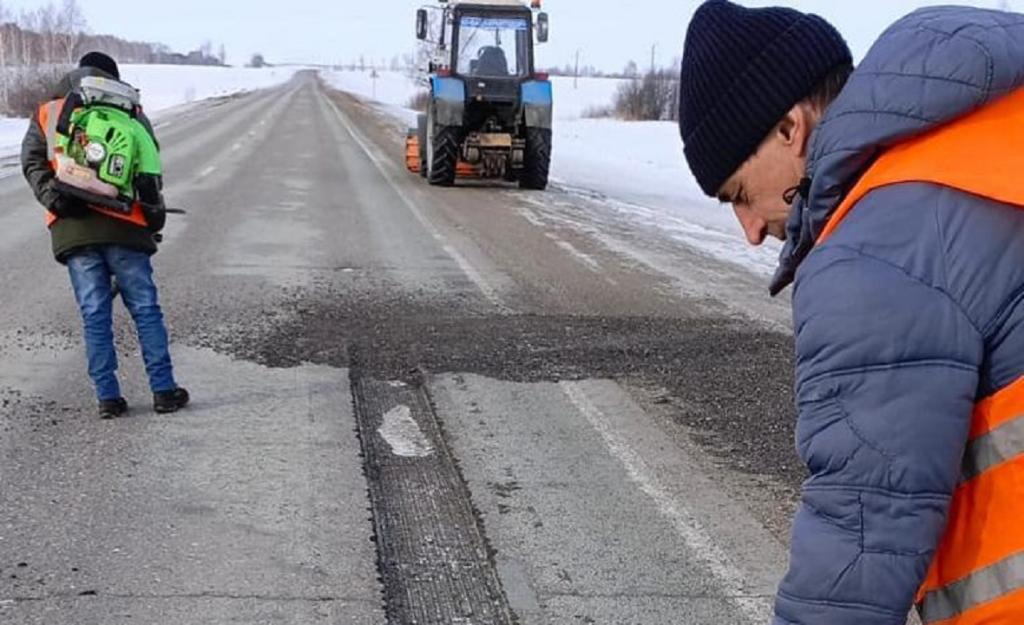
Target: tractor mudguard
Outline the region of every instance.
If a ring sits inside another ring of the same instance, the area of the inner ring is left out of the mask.
[[[435,125],[445,127],[461,127],[464,123],[466,92],[465,86],[462,80],[450,77],[436,77],[432,79],[432,104],[435,116],[434,121]]]
[[[525,122],[527,127],[532,128],[551,129],[553,116],[553,97],[551,81],[529,81],[523,83],[521,89],[521,96],[525,114]]]

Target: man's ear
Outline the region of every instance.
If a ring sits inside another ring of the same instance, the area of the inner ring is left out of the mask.
[[[805,157],[808,149],[809,140],[815,121],[811,110],[802,101],[790,109],[776,127],[776,136],[787,147],[798,150],[798,156]]]

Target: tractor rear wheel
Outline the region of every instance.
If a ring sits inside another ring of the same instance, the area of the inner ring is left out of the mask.
[[[527,128],[527,134],[523,168],[520,177],[519,183],[521,188],[533,190],[545,190],[548,184],[551,154],[552,134],[551,129],[533,128]]]
[[[428,172],[427,176],[429,184],[435,186],[452,186],[455,181],[460,149],[459,129],[455,127],[435,127],[432,135],[429,139],[430,145],[427,155]]]

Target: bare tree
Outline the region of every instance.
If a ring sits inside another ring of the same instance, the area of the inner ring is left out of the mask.
[[[213,43],[209,40],[205,40],[200,46],[199,50],[201,57],[202,62],[207,62],[207,60],[212,58]]]
[[[655,69],[642,77],[635,78],[620,85],[614,99],[614,109],[616,114],[623,119],[634,121],[647,120],[675,120],[678,116],[677,108],[679,81],[674,69]]]
[[[76,0],[65,0],[56,15],[56,23],[55,27],[57,34],[55,41],[57,50],[59,54],[58,61],[74,64],[76,49],[86,30],[86,20],[83,13]]]
[[[51,1],[45,5],[37,10],[36,14],[38,22],[38,29],[41,36],[42,51],[41,60],[44,64],[52,65],[57,62],[59,45],[58,41],[60,37],[58,9]]]
[[[8,47],[12,43],[9,31],[13,32],[13,29],[7,29],[7,10],[0,1],[0,99],[5,105],[9,97],[9,84],[10,78],[8,68]]]
[[[18,23],[22,32],[21,40],[20,65],[26,67],[30,67],[38,62],[37,57],[34,56],[34,39],[28,34],[38,30],[38,16],[35,12],[23,11],[20,16]]]

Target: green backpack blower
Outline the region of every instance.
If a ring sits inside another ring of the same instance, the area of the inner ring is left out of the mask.
[[[149,130],[137,118],[139,99],[137,90],[127,83],[100,77],[91,76],[82,78],[79,85],[67,98],[57,123],[57,143],[55,151],[57,166],[55,186],[58,192],[84,201],[91,205],[129,215],[136,200],[149,210],[164,210],[160,191],[162,168],[158,147]]]

